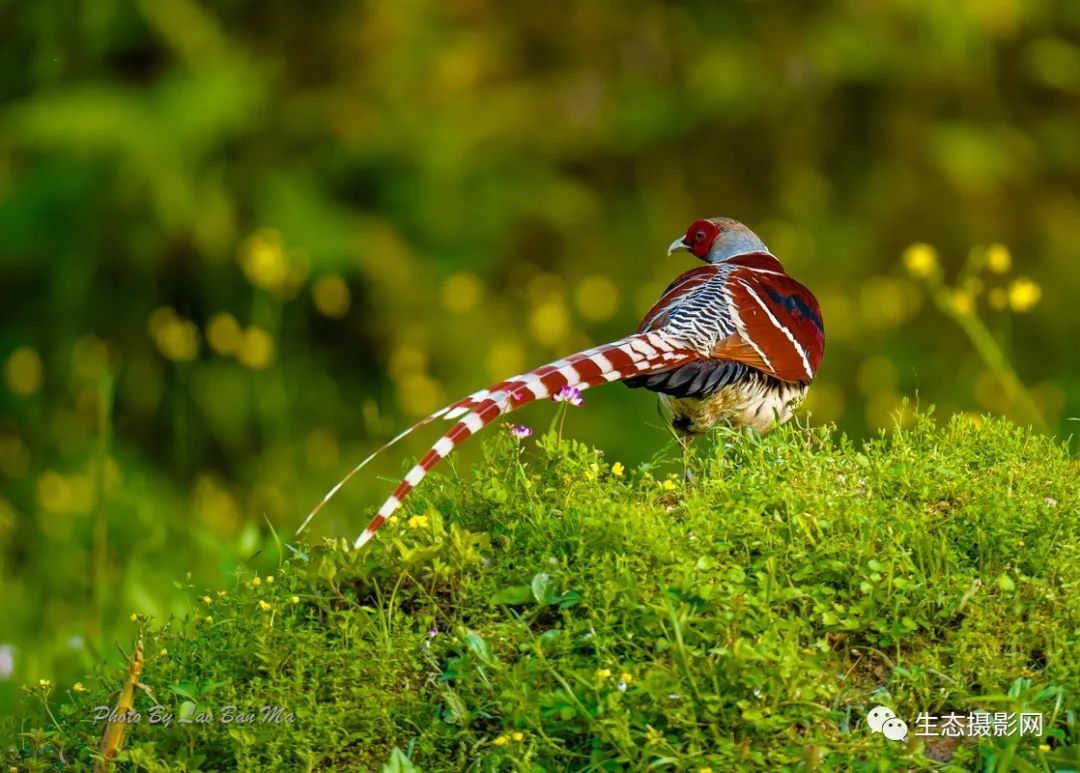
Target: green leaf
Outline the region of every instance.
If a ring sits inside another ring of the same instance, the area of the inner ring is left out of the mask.
[[[545,573],[539,573],[533,577],[531,585],[532,594],[538,604],[545,605],[551,603],[551,599],[554,594],[554,587],[550,576]]]
[[[190,721],[194,714],[197,707],[196,703],[192,701],[184,701],[181,705],[177,717],[178,721],[181,722]]]
[[[532,598],[532,589],[527,585],[519,585],[505,588],[492,595],[491,600],[493,604],[515,605],[529,602]]]
[[[487,642],[479,635],[471,631],[466,636],[467,647],[485,664],[490,665],[494,664],[496,660]]]
[[[395,746],[387,762],[382,765],[380,769],[380,773],[419,773],[420,768],[413,764],[406,754]]]
[[[570,590],[558,597],[557,601],[560,609],[566,609],[574,607],[580,604],[582,600],[582,594],[576,590]]]
[[[542,634],[539,639],[542,646],[547,646],[553,644],[562,635],[562,631],[559,629],[549,629]]]

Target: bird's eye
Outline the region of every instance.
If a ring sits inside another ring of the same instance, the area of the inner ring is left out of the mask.
[[[695,242],[699,243],[705,239],[706,235],[703,230],[697,230],[694,236]]]

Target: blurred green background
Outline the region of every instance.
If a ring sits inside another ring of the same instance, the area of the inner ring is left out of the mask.
[[[403,425],[492,380],[630,331],[672,277],[693,263],[664,249],[694,218],[728,214],[749,223],[822,302],[829,337],[824,365],[808,406],[814,423],[835,422],[857,437],[888,425],[904,394],[943,413],[989,411],[1026,419],[964,332],[932,299],[918,274],[939,263],[949,281],[965,263],[976,266],[952,291],[956,314],[978,315],[1014,365],[1051,430],[1065,436],[1080,408],[1080,71],[1080,4],[1069,0],[891,0],[826,3],[497,3],[492,0],[292,3],[279,0],[0,2],[0,711],[13,707],[19,684],[48,677],[64,689],[134,635],[130,615],[184,613],[203,586],[222,587],[240,562],[274,565],[270,523],[284,536],[350,466]],[[633,466],[669,442],[649,395],[612,386],[589,394],[567,430]],[[343,492],[316,523],[315,534],[355,535],[409,455],[422,453],[431,432],[393,453]],[[545,427],[554,407],[532,406],[517,420]]]

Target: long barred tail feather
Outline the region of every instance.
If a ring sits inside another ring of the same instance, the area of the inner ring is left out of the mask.
[[[379,528],[401,505],[404,499],[436,465],[467,438],[503,415],[534,401],[554,394],[564,387],[573,386],[583,390],[602,384],[675,367],[700,358],[699,354],[676,344],[659,331],[639,334],[578,353],[493,385],[455,403],[437,414],[449,419],[460,419],[434,445],[406,475],[353,545],[358,548],[368,542]]]
[[[344,477],[331,487],[320,501],[307,515],[293,535],[298,535],[303,532],[315,517],[342,488],[374,459],[412,433],[439,418],[450,420],[457,419],[479,404],[493,392],[506,389],[512,384],[521,385],[522,379],[542,377],[556,369],[599,353],[605,347],[597,347],[552,363],[530,372],[493,385],[443,407],[404,430],[382,445],[349,471]]]
[[[328,491],[316,506],[310,511],[294,534],[299,536],[319,512],[325,507],[332,497],[373,460],[381,454],[418,429],[442,417],[454,408],[456,403],[444,407],[402,431],[373,452],[357,465]]]
[[[508,389],[513,384],[519,388],[529,380],[541,378],[558,369],[591,357],[600,353],[607,347],[623,344],[621,340],[613,343],[587,350],[493,385],[443,407],[399,433],[373,452],[353,468],[327,492],[319,502],[307,515],[294,534],[298,535],[303,532],[315,517],[344,486],[372,461],[381,454],[415,431],[440,418],[451,420],[459,418],[478,405],[491,394]]]

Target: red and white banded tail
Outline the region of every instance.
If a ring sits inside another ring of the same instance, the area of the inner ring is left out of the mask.
[[[459,418],[477,406],[485,399],[494,393],[507,390],[512,385],[522,386],[547,376],[557,370],[601,354],[605,350],[625,344],[627,339],[584,351],[498,383],[474,393],[442,408],[402,431],[373,452],[354,467],[339,481],[332,487],[307,515],[294,534],[299,535],[345,485],[378,456],[418,429],[438,419],[454,420]],[[616,362],[621,362],[620,355],[611,355]]]
[[[299,535],[326,505],[337,492],[373,460],[382,453],[419,428],[443,416],[453,408],[453,404],[444,407],[401,432],[373,452],[357,465],[328,491],[316,506],[310,511],[294,534]]]
[[[434,445],[406,475],[353,545],[358,548],[365,544],[402,503],[405,498],[437,464],[466,439],[496,419],[532,401],[553,395],[568,385],[580,390],[646,373],[669,369],[700,358],[696,352],[678,346],[659,331],[634,335],[563,358],[516,377],[494,384],[467,397],[438,412],[437,416],[459,420]]]

